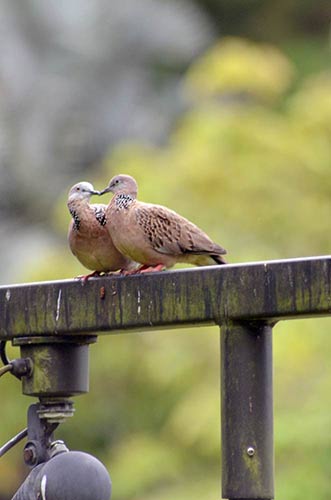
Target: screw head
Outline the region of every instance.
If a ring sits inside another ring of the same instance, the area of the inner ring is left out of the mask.
[[[251,446],[249,446],[246,451],[248,456],[251,457],[253,457],[255,453],[255,449]]]

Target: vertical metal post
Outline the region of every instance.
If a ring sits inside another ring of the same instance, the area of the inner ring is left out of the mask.
[[[262,322],[255,323],[227,324],[221,325],[221,394],[222,416],[222,497],[228,499],[250,499],[274,499],[274,464],[273,441],[273,406],[272,383],[272,327]]]

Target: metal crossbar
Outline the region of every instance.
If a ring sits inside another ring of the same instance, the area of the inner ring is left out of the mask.
[[[8,340],[19,336],[36,335],[115,333],[127,330],[142,330],[208,324],[220,324],[232,321],[263,321],[272,322],[283,319],[331,315],[331,257],[318,257],[198,268],[127,277],[119,276],[91,279],[83,286],[78,280],[69,280],[6,286],[0,286],[0,340]]]
[[[112,334],[128,331],[219,324],[221,331],[221,372],[222,436],[222,481],[223,497],[230,499],[270,499],[274,497],[272,367],[272,326],[280,320],[331,315],[331,256],[316,257],[198,268],[126,277],[117,275],[89,280],[84,286],[78,280],[69,280],[0,287],[0,340],[19,340],[20,337],[29,338],[83,337],[93,334]]]

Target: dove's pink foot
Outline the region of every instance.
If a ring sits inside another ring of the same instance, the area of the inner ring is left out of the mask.
[[[166,267],[162,264],[157,264],[159,265],[152,266],[146,265],[142,265],[139,267],[135,269],[131,270],[122,270],[121,269],[120,274],[125,276],[145,273],[162,271],[166,269]]]
[[[94,277],[100,277],[101,275],[102,274],[98,271],[95,271],[91,273],[86,275],[83,275],[75,277],[75,279],[77,279],[81,280],[84,285],[88,280],[89,278]]]
[[[136,269],[129,270],[123,269],[122,268],[119,272],[120,275],[126,276],[136,274],[138,270]]]
[[[166,267],[162,264],[158,264],[155,266],[147,266],[145,265],[140,267],[137,271],[139,273],[145,273],[162,271],[166,269]]]

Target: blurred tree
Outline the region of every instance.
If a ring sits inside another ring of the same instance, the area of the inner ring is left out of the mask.
[[[182,76],[189,64],[211,44],[217,34],[248,35],[255,39],[276,41],[297,63],[299,75],[313,72],[325,67],[330,56],[327,40],[329,31],[329,2],[319,0],[313,3],[307,0],[296,0],[275,2],[255,0],[216,0],[127,0],[120,2],[97,0],[83,6],[79,0],[53,2],[49,0],[2,0],[0,8],[0,153],[0,210],[2,214],[0,221],[0,279],[3,283],[19,279],[25,268],[38,250],[59,243],[48,224],[50,203],[55,202],[59,191],[95,172],[108,147],[123,141],[141,141],[154,145],[165,144],[174,124],[185,108],[185,102],[180,83]],[[259,70],[259,63],[252,75]],[[269,66],[266,57],[263,64]]]
[[[269,0],[234,0],[230,2],[226,0],[195,0],[196,4],[205,9],[214,25],[221,35],[238,34],[260,39],[280,42],[282,37],[290,38],[294,36],[324,34],[328,32],[330,20],[330,3],[324,0],[318,0],[314,2],[307,0],[280,0],[276,2]]]
[[[272,101],[278,97],[283,97],[293,79],[294,68],[279,50],[273,46],[265,44],[256,45],[252,42],[236,38],[225,37],[194,64],[188,73],[186,87],[190,91],[190,95],[197,100],[215,97],[220,99],[240,102],[241,98],[260,101],[268,100]]]
[[[112,149],[92,181],[101,189],[115,173],[126,172],[138,178],[141,199],[168,205],[197,223],[228,249],[230,262],[301,256],[328,253],[330,246],[329,216],[331,209],[330,155],[331,151],[331,75],[327,70],[309,77],[299,85],[295,80],[296,67],[275,48],[241,39],[228,38],[215,45],[191,66],[182,81],[181,91],[188,106],[172,131],[165,146],[156,146],[125,142]],[[82,448],[97,455],[107,463],[114,483],[114,495],[121,500],[149,500],[215,498],[219,493],[219,341],[216,327],[176,332],[149,333],[103,338],[91,350],[91,393],[77,400],[75,417],[58,432],[72,449]],[[276,474],[277,496],[292,500],[317,497],[327,500],[330,493],[329,476],[331,441],[329,436],[331,395],[329,358],[331,354],[328,320],[283,323],[275,328],[275,346]],[[32,280],[71,277],[83,271],[65,245],[65,230],[69,217],[65,204],[66,191],[54,211],[54,226],[61,234],[63,244],[39,255],[35,265],[29,268],[21,279]],[[11,422],[0,429],[0,437],[3,441],[23,426],[25,406],[29,403],[23,398],[17,399],[18,382],[5,383],[2,378],[3,422]],[[0,481],[3,493],[11,491],[22,473],[18,453],[12,453],[2,460],[11,471],[10,481]]]
[[[0,8],[0,172],[2,180],[0,187],[0,207],[3,214],[0,221],[0,251],[3,256],[0,265],[1,282],[16,279],[39,245],[55,243],[48,228],[49,206],[57,198],[59,190],[89,174],[104,155],[108,146],[120,140],[144,140],[153,144],[164,141],[169,129],[183,106],[179,86],[180,76],[191,60],[204,50],[214,37],[204,12],[186,0],[177,1],[127,0],[120,2],[97,0],[83,5],[79,0],[70,0],[55,2],[48,0],[28,0],[23,3],[16,0],[2,0]],[[25,249],[14,256],[11,247],[19,248],[23,240]]]

